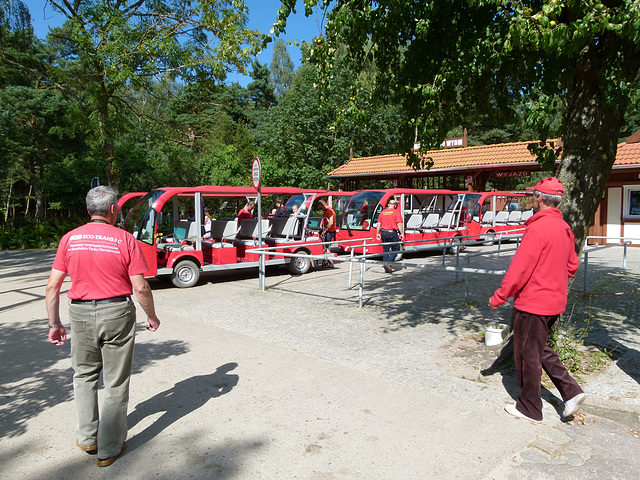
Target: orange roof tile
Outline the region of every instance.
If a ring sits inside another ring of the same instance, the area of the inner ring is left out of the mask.
[[[425,158],[430,157],[433,161],[433,166],[428,170],[424,169],[414,170],[407,166],[407,160],[405,155],[387,155],[367,157],[353,158],[327,175],[331,177],[351,177],[371,175],[388,175],[404,173],[439,173],[482,168],[497,168],[509,166],[536,166],[537,162],[527,148],[531,141],[449,149],[426,151]],[[614,168],[618,166],[636,165],[640,166],[640,143],[631,143],[623,142],[618,145],[618,151]],[[631,136],[626,141],[633,141],[635,136]]]
[[[640,130],[626,140],[628,141],[618,144],[616,158],[613,168],[619,167],[636,166],[640,166],[640,135],[636,135]],[[636,141],[632,143],[626,143],[634,140],[634,136]]]

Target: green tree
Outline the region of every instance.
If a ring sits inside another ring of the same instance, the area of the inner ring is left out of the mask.
[[[273,86],[270,81],[270,72],[266,65],[262,65],[257,61],[252,62],[252,71],[250,75],[253,81],[248,84],[247,88],[251,100],[255,109],[263,110],[267,110],[276,104],[276,99]]]
[[[556,151],[551,151],[546,141],[553,132],[550,121],[559,111],[563,120],[557,133],[562,134],[564,145],[558,176],[566,185],[567,193],[562,208],[576,235],[576,249],[581,249],[602,195],[614,161],[620,131],[625,122],[625,113],[636,90],[640,56],[640,2],[628,0],[591,0],[587,1],[439,0],[420,2],[405,0],[368,1],[364,0],[344,0],[331,9],[325,37],[314,42],[314,55],[322,62],[323,83],[329,82],[337,45],[347,44],[354,89],[358,90],[357,75],[373,63],[378,70],[373,97],[375,101],[391,99],[401,104],[407,117],[403,125],[404,150],[409,152],[416,130],[423,148],[437,147],[452,127],[462,125],[488,112],[498,118],[511,111],[514,105],[524,105],[526,122],[537,132],[543,148],[535,149],[544,168],[553,168]],[[286,27],[286,18],[295,7],[295,1],[283,0],[278,23],[275,27],[276,35]],[[307,13],[320,2],[329,10],[328,2],[305,0]],[[351,95],[353,110],[359,109],[357,95]],[[411,157],[415,166],[421,162],[420,157]]]
[[[280,99],[278,106],[270,110],[257,137],[264,140],[260,143],[260,155],[263,162],[265,184],[276,185],[295,185],[318,188],[327,188],[326,174],[346,161],[352,147],[356,155],[371,155],[398,152],[398,139],[399,109],[385,105],[376,106],[363,100],[359,106],[366,112],[367,122],[356,122],[348,114],[350,73],[339,61],[333,66],[331,87],[324,90],[319,88],[319,71],[315,64],[306,62],[297,70],[290,88]],[[360,79],[364,92],[370,79],[363,75]]]
[[[293,82],[295,67],[286,48],[286,44],[284,40],[278,38],[274,44],[272,59],[270,66],[270,71],[272,82],[274,86],[274,91],[277,98],[282,97],[291,86]]]
[[[143,90],[150,93],[157,82],[163,79],[181,77],[187,81],[224,79],[232,67],[242,71],[262,38],[261,34],[246,27],[248,9],[242,0],[211,0],[194,2],[182,0],[160,0],[152,2],[123,2],[119,0],[78,0],[74,2],[59,0],[49,0],[51,5],[68,19],[62,27],[54,30],[49,36],[50,45],[57,47],[58,60],[47,73],[50,81],[81,98],[92,112],[109,184],[118,189],[121,166],[116,155],[115,139],[130,128],[129,118],[121,113],[129,109],[139,114],[139,107],[131,93]]]

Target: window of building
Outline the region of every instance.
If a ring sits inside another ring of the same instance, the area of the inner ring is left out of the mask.
[[[624,193],[623,218],[628,219],[640,219],[640,185],[636,185],[632,186],[624,186]]]

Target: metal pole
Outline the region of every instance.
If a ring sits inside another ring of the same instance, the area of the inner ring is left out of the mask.
[[[587,290],[588,280],[588,252],[585,251],[584,256],[584,265],[585,269],[584,272],[584,292],[589,291]]]
[[[349,268],[348,285],[348,289],[350,289],[352,285],[352,279],[353,265],[353,261],[355,248],[351,248],[350,257]]]
[[[363,293],[364,279],[364,275],[365,265],[364,260],[362,260],[360,266],[360,272],[359,295],[359,308],[362,308],[363,304]],[[366,245],[366,239],[363,245],[363,255],[365,255],[365,257],[367,252]]]
[[[458,282],[459,278],[459,272],[457,271],[459,268],[459,261],[460,251],[462,248],[463,247],[459,247],[457,250],[456,255],[456,282]]]
[[[465,303],[468,304],[469,302],[469,287],[468,272],[465,272]],[[467,268],[469,268],[470,264],[470,258],[468,255],[466,258],[467,264]]]
[[[627,243],[624,243],[623,258],[623,274],[626,274],[627,253]]]
[[[258,188],[257,202],[258,216],[258,246],[261,250],[262,246],[262,221],[261,198],[261,185]],[[265,291],[265,254],[261,253],[259,256],[259,291]]]

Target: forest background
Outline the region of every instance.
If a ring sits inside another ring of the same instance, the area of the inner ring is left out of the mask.
[[[391,154],[407,151],[406,107],[398,102],[358,102],[358,111],[353,111],[353,72],[346,47],[334,49],[329,75],[313,55],[315,41],[299,43],[302,54],[300,66],[295,68],[284,41],[246,26],[250,11],[243,1],[217,0],[194,3],[171,0],[160,2],[124,2],[128,8],[115,8],[123,2],[98,1],[68,2],[49,1],[68,19],[42,39],[34,35],[28,5],[18,0],[0,0],[0,248],[28,248],[53,246],[62,234],[87,219],[83,199],[94,177],[122,192],[145,191],[164,186],[226,185],[251,186],[251,161],[256,155],[261,159],[263,185],[337,189],[338,185],[325,175],[354,156]],[[508,116],[479,115],[464,124],[469,133],[469,145],[535,140],[537,135],[515,107]],[[640,127],[637,97],[633,100],[619,135],[621,141]],[[358,94],[374,89],[375,71],[375,67],[357,77]],[[255,57],[269,41],[274,41],[271,62],[262,65]],[[228,80],[234,71],[247,72],[251,79],[246,86]],[[559,131],[561,118],[550,122],[549,138]],[[463,124],[450,129],[448,136],[461,136]],[[274,2],[273,19],[282,18],[278,2]],[[513,188],[517,185],[498,185],[502,188]]]

